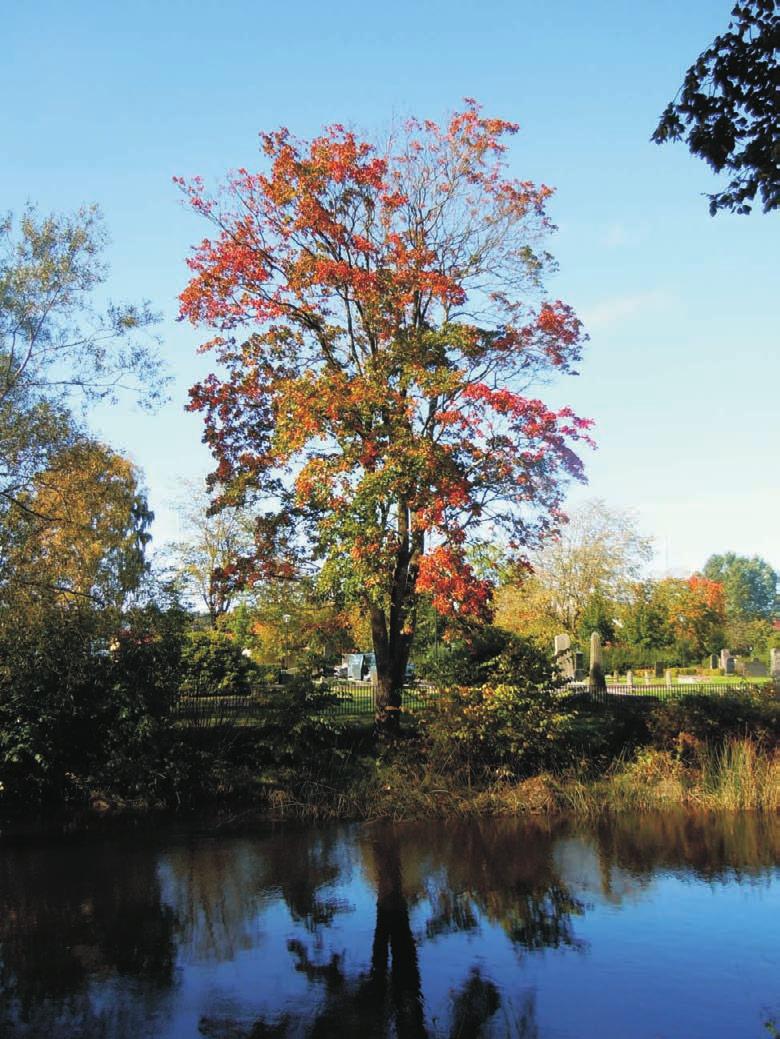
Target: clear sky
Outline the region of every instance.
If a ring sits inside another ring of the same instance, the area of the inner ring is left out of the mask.
[[[95,413],[92,427],[143,467],[156,517],[156,541],[176,535],[176,519],[169,506],[180,478],[206,473],[210,461],[200,441],[200,419],[183,413],[187,387],[206,370],[207,359],[195,356],[198,332],[175,321],[177,295],[186,282],[185,255],[208,228],[183,208],[170,179],[175,174],[218,178],[231,167],[258,165],[257,132],[285,125],[304,138],[334,120],[375,132],[402,115],[443,118],[467,95],[479,99],[487,113],[521,122],[509,154],[511,173],[557,187],[551,212],[560,229],[549,245],[561,264],[550,290],[577,308],[591,335],[579,378],[561,381],[539,394],[595,419],[598,450],[587,458],[590,487],[574,491],[573,501],[592,495],[637,511],[643,531],[657,538],[657,568],[691,572],[714,551],[758,552],[780,570],[780,374],[776,216],[709,216],[703,192],[714,189],[714,177],[682,144],[657,147],[648,138],[689,65],[727,21],[733,0],[536,0],[415,0],[388,3],[239,0],[139,0],[117,3],[5,0],[2,12],[0,210],[19,210],[28,199],[46,210],[68,210],[88,201],[100,203],[112,236],[110,294],[117,299],[148,298],[161,313],[164,351],[175,379],[171,404],[151,419],[128,405]]]

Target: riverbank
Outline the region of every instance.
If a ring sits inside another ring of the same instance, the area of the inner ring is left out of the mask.
[[[597,818],[608,815],[675,810],[780,813],[780,703],[769,697],[693,698],[685,703],[621,705],[575,704],[554,695],[502,687],[456,690],[436,711],[405,718],[399,738],[378,741],[371,724],[337,723],[316,713],[310,702],[287,702],[282,713],[268,713],[260,726],[177,727],[164,731],[159,744],[124,785],[113,777],[71,777],[60,787],[66,796],[32,805],[4,794],[0,823],[3,835],[25,828],[28,820],[60,830],[87,827],[96,819],[183,817],[194,811],[208,811],[219,816],[307,822],[516,816]]]
[[[672,810],[780,813],[780,750],[767,750],[748,737],[717,746],[698,746],[687,761],[671,752],[648,748],[615,763],[601,774],[573,769],[560,772],[545,772],[514,782],[503,780],[471,785],[452,782],[452,777],[412,762],[407,747],[402,754],[387,756],[371,774],[342,789],[327,781],[312,780],[296,789],[278,787],[264,793],[265,809],[272,818],[292,818],[314,821],[391,819],[396,821],[431,818],[530,815],[586,817]]]

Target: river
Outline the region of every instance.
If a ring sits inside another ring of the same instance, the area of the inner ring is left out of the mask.
[[[0,843],[0,1036],[55,1039],[262,1039],[407,1037],[565,1039],[766,1039],[780,1023],[780,819],[748,816],[704,817],[670,814],[596,823],[495,820],[345,825],[313,829],[249,824],[237,830],[197,820],[165,826],[123,826],[75,836]]]

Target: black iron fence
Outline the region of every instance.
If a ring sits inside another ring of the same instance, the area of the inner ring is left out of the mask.
[[[695,695],[720,696],[772,690],[772,682],[760,683],[739,682],[726,684],[710,683],[684,683],[675,685],[657,684],[650,685],[636,684],[632,686],[624,685],[607,685],[606,689],[599,692],[591,691],[586,684],[569,686],[567,691],[572,698],[582,697],[600,702],[618,703],[629,702],[679,700]]]
[[[328,689],[335,697],[334,701],[325,708],[325,714],[338,716],[356,716],[373,715],[376,711],[377,686],[372,684],[343,681],[329,683]],[[402,698],[402,710],[412,712],[434,706],[440,694],[435,687],[422,683],[415,683],[404,688]]]
[[[246,695],[182,696],[176,705],[175,717],[179,723],[197,727],[211,727],[255,724],[262,720],[272,698],[283,693],[284,686],[263,686]],[[343,681],[323,682],[319,688],[323,695],[323,703],[313,709],[313,713],[329,717],[372,717],[376,712],[377,686],[370,683]],[[415,711],[433,705],[439,693],[432,686],[416,683],[403,689],[403,711]]]
[[[194,727],[207,728],[248,724],[261,720],[266,704],[266,697],[261,693],[257,692],[251,694],[239,695],[183,696],[179,699],[174,712],[174,717],[178,722]]]
[[[224,726],[252,725],[261,721],[268,708],[270,698],[282,692],[283,687],[266,686],[246,695],[235,696],[225,695],[182,697],[177,705],[175,715],[180,724],[206,728]],[[741,683],[730,684],[633,685],[608,685],[603,692],[591,692],[586,684],[571,685],[558,691],[574,700],[579,699],[613,704],[648,703],[670,700],[679,700],[696,695],[719,696],[760,690],[769,691],[772,683]],[[324,683],[320,688],[326,695],[314,712],[327,717],[352,718],[369,718],[376,713],[377,687],[372,684],[338,680]],[[402,711],[411,713],[436,706],[441,694],[434,686],[416,682],[403,690]]]

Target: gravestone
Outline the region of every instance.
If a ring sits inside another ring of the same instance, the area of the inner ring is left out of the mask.
[[[555,636],[554,639],[554,652],[556,656],[568,650],[571,646],[571,640],[568,634],[563,633]]]
[[[572,681],[575,677],[575,666],[574,655],[571,648],[571,640],[569,634],[559,634],[554,637],[554,650],[556,663],[562,678],[566,681]]]
[[[647,686],[651,685],[650,680],[650,674],[649,670],[645,670],[644,673],[644,684]]]
[[[719,667],[724,670],[725,673],[734,673],[733,666],[730,672],[728,670],[728,661],[732,659],[728,649],[722,649],[719,658]]]
[[[745,663],[743,672],[746,677],[767,677],[769,671],[763,661],[753,659]]]
[[[709,669],[715,670],[719,668],[719,659],[717,654],[711,654],[708,659],[707,665]]]
[[[724,669],[726,675],[734,675],[736,668],[736,663],[735,658],[731,657],[730,654],[726,656],[725,661]]]
[[[770,672],[772,677],[775,681],[780,682],[780,648],[774,648],[770,650]]]
[[[356,654],[348,654],[348,679],[355,681],[361,681],[363,676],[364,654]]]
[[[633,689],[633,670],[629,669],[626,674],[626,683],[629,689]]]
[[[660,661],[656,661],[654,666],[655,674],[655,678],[662,678],[664,675],[664,664]]]
[[[589,689],[591,693],[602,694],[606,692],[606,683],[603,670],[601,640],[598,632],[593,632],[590,641],[590,656]]]
[[[576,651],[574,654],[575,680],[578,681],[582,680],[585,676],[584,654],[580,651]]]
[[[672,684],[672,674],[670,669],[665,669],[664,674],[664,683],[667,688],[671,688]]]

